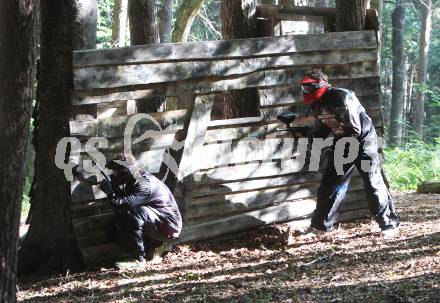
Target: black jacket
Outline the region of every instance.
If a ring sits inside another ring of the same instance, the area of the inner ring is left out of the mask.
[[[311,114],[315,116],[317,120],[314,130],[314,135],[320,137],[325,137],[331,132],[335,133],[335,137],[343,137],[352,136],[358,139],[360,142],[375,131],[371,118],[366,113],[364,108],[360,103],[354,92],[346,89],[329,87],[321,99],[313,104],[311,108]]]
[[[176,202],[171,192],[165,184],[151,174],[146,172],[141,173],[142,178],[139,181],[132,177],[121,187],[122,195],[119,197],[114,197],[114,204],[121,205],[116,207],[116,213],[127,211],[138,221],[148,217],[146,213],[144,217],[142,212],[151,211],[155,213],[162,223],[160,229],[171,238],[177,238],[181,232],[182,226],[182,218]]]

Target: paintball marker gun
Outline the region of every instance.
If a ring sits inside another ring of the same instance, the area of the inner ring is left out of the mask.
[[[280,114],[277,117],[278,120],[286,125],[286,128],[277,128],[276,131],[288,131],[293,133],[297,133],[304,134],[308,132],[309,128],[307,127],[291,127],[290,125],[296,118],[296,114],[291,112],[288,112]]]
[[[307,127],[293,127],[289,125],[296,119],[296,114],[291,112],[287,112],[278,115],[277,118],[280,122],[284,123],[287,126],[284,128],[277,128],[266,133],[266,135],[271,134],[277,132],[281,132],[285,131],[290,132],[296,136],[297,137],[303,136],[308,132],[309,128]]]

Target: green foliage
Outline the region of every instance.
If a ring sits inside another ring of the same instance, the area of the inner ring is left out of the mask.
[[[413,141],[401,147],[387,148],[384,150],[385,160],[384,168],[392,188],[398,190],[416,189],[418,183],[428,180],[440,178],[440,139],[437,139],[437,142],[430,144],[420,141]]]
[[[424,131],[425,133],[425,141],[432,143],[440,136],[440,108],[439,104],[440,100],[440,10],[440,1],[433,1],[433,12],[430,45],[428,57],[428,77],[427,84],[422,87],[414,83],[414,92],[412,97],[415,98],[417,90],[426,92],[426,104],[425,109],[426,115]],[[382,34],[383,36],[381,52],[381,60],[382,58],[381,71],[382,81],[385,88],[384,104],[385,116],[389,114],[390,105],[389,102],[390,98],[387,94],[391,93],[392,73],[392,21],[391,17],[395,6],[395,2],[384,2]],[[405,45],[405,51],[407,58],[408,65],[413,65],[418,66],[419,46],[419,41],[421,26],[421,21],[420,2],[416,1],[406,1],[405,22],[405,31],[404,35]],[[405,124],[405,133],[412,133],[412,120],[413,114],[407,113]],[[409,141],[412,136],[406,136],[404,140]]]
[[[113,14],[114,0],[98,0],[98,5],[97,28],[97,48],[109,48],[114,47],[112,39],[112,18]]]
[[[29,193],[31,186],[31,182],[27,176],[25,179],[25,182],[23,190],[22,208],[21,215],[21,219],[23,222],[26,218],[29,212],[30,206],[30,200]]]
[[[201,41],[218,40],[222,38],[221,33],[221,0],[206,0],[195,19],[191,28],[189,39],[191,41]]]

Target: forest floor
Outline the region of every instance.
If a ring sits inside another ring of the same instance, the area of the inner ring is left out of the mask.
[[[94,271],[70,273],[43,278],[26,278],[20,280],[18,302],[236,302],[436,302],[440,301],[440,195],[423,195],[412,192],[396,193],[398,211],[402,221],[399,235],[394,240],[386,241],[382,238],[377,224],[369,219],[340,225],[335,231],[324,235],[300,235],[290,232],[286,224],[266,226],[252,231],[241,233],[239,238],[214,242],[180,245],[167,255],[161,264],[150,264],[144,272],[118,271],[112,268],[100,268]]]

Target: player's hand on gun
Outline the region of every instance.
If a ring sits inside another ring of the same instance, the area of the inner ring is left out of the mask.
[[[105,179],[103,179],[103,180],[99,182],[99,188],[110,198],[112,198],[115,194],[115,192],[111,183],[111,182]]]

